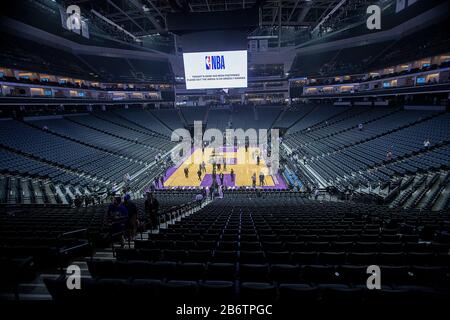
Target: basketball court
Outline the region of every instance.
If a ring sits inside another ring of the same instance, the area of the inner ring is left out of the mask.
[[[214,163],[216,163],[216,180],[220,186],[219,174],[224,173],[224,187],[252,187],[252,175],[256,173],[256,185],[260,187],[260,180],[259,178],[261,171],[264,175],[264,184],[262,187],[266,189],[287,189],[284,178],[279,174],[273,175],[269,175],[269,169],[263,157],[260,149],[255,147],[249,147],[247,151],[244,147],[224,147],[220,148],[215,148],[195,149],[182,162],[179,166],[170,168],[166,174],[164,187],[208,187],[212,185]],[[206,170],[203,170],[200,179],[198,175],[199,166],[204,161]],[[260,162],[258,166],[256,158],[260,154]],[[189,172],[186,178],[185,171],[187,167]],[[225,167],[223,163],[227,163]]]

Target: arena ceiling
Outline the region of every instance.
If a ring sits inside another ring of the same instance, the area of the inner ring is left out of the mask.
[[[167,31],[166,24],[166,14],[174,12],[207,12],[256,8],[260,8],[260,28],[285,28],[306,29],[311,31],[316,30],[320,27],[327,28],[331,25],[335,27],[337,23],[342,24],[354,20],[357,15],[365,14],[365,9],[369,5],[378,2],[386,3],[392,0],[381,0],[377,1],[371,0],[72,0],[68,1],[62,0],[65,5],[76,4],[85,10],[94,10],[137,37],[158,33],[163,33]]]

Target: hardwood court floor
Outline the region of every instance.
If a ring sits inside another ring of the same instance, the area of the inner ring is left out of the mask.
[[[219,173],[223,172],[225,176],[225,186],[235,186],[239,187],[252,186],[251,175],[256,172],[257,180],[257,185],[259,185],[259,175],[261,171],[265,174],[265,185],[268,187],[275,187],[274,179],[268,175],[269,170],[261,156],[260,166],[256,165],[256,156],[253,160],[253,155],[260,152],[259,148],[249,148],[246,153],[244,147],[239,148],[229,148],[229,150],[219,151],[214,153],[216,159],[221,159],[225,158],[227,163],[225,171],[222,164],[221,171],[217,171],[217,179]],[[209,186],[211,181],[212,168],[213,148],[205,148],[204,155],[201,149],[197,149],[177,168],[166,178],[165,187],[201,186]],[[202,173],[201,180],[199,180],[197,173],[199,165],[203,160],[206,165],[206,173]],[[232,168],[235,174],[235,180],[233,184],[230,174]],[[189,176],[185,178],[184,170],[187,166],[189,170]]]

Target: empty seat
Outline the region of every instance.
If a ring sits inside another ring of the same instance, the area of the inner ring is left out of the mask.
[[[354,250],[358,252],[364,253],[371,252],[376,252],[379,250],[379,246],[377,242],[356,242],[354,246]]]
[[[381,242],[379,246],[379,250],[382,252],[402,252],[404,248],[402,243],[400,242]]]
[[[302,278],[305,282],[310,283],[333,283],[336,277],[335,275],[335,271],[334,267],[330,266],[318,265],[305,265],[302,271]]]
[[[435,257],[433,253],[414,252],[410,252],[406,254],[406,260],[408,264],[413,265],[421,265],[425,266],[429,265],[433,265],[434,261],[434,257]]]
[[[141,259],[141,255],[140,251],[133,249],[129,249],[120,248],[116,249],[115,253],[117,260],[139,260]]]
[[[161,284],[161,293],[162,297],[171,301],[192,301],[196,299],[198,292],[198,287],[197,282],[193,281],[170,280]]]
[[[207,266],[207,276],[206,274],[207,279],[212,280],[227,280],[231,281],[235,280],[236,276],[236,265],[231,263],[209,263]]]
[[[88,261],[88,265],[89,271],[93,277],[113,278],[117,276],[116,267],[114,261],[108,260],[104,261],[100,260],[96,260],[92,261]]]
[[[343,265],[338,267],[337,272],[338,282],[340,282],[354,285],[365,284],[367,279],[369,275],[367,273],[367,266],[347,265]]]
[[[268,280],[268,265],[266,264],[240,264],[239,267],[239,273],[241,282],[249,281],[260,282],[267,282]]]
[[[254,301],[259,303],[262,302],[270,302],[275,300],[276,296],[276,287],[270,283],[248,282],[242,282],[240,289],[241,294],[241,298],[247,301]]]
[[[197,241],[197,248],[200,250],[211,250],[215,248],[216,243],[215,241],[211,241],[199,240],[201,241]]]
[[[240,256],[239,261],[242,263],[256,263],[254,264],[264,263],[266,262],[266,258],[264,252],[260,251],[240,251]]]
[[[220,241],[218,244],[217,249],[219,250],[226,251],[230,251],[237,250],[238,246],[238,242],[236,241]]]
[[[135,240],[134,245],[135,243],[134,248],[137,249],[153,249],[158,248],[155,242],[150,240]]]
[[[297,239],[296,235],[290,234],[283,234],[279,235],[279,240],[283,242],[295,242]]]
[[[417,235],[402,235],[402,238],[401,238],[403,242],[415,242],[417,243],[419,239],[419,236]]]
[[[241,234],[240,237],[240,241],[251,242],[257,241],[258,239],[257,235],[255,234]]]
[[[305,242],[301,241],[297,241],[295,242],[286,242],[285,245],[285,249],[291,252],[297,251],[300,252],[304,251],[305,247]]]
[[[309,251],[324,252],[328,252],[330,248],[329,242],[321,242],[316,241],[312,242],[308,242],[307,246],[307,250]]]
[[[206,269],[205,265],[201,263],[181,263],[177,265],[176,270],[175,278],[181,280],[199,280],[204,278]]]
[[[336,265],[345,264],[346,260],[346,254],[343,252],[320,252],[318,256],[318,261],[320,264],[331,265]]]
[[[132,285],[128,293],[132,295],[132,299],[136,301],[136,300],[141,301],[146,301],[151,297],[157,298],[156,297],[160,296],[160,292],[162,283],[162,281],[153,279],[134,279],[131,284]]]
[[[175,246],[176,249],[181,250],[179,249],[183,250],[196,249],[196,245],[195,241],[191,240],[185,240],[183,241],[176,241]]]
[[[266,251],[267,261],[272,264],[281,264],[290,263],[290,253],[287,251],[277,252],[279,251]]]
[[[163,257],[163,259],[167,261],[182,262],[186,260],[187,256],[187,254],[185,250],[164,250]]]
[[[362,303],[363,299],[363,289],[359,287],[354,287],[352,288],[346,285],[338,284],[327,284],[323,285],[318,285],[319,290],[321,291],[322,299],[322,303],[330,303],[334,305],[348,305],[354,306]]]
[[[382,252],[378,254],[377,259],[377,263],[383,265],[401,265],[405,264],[405,255],[401,252]]]
[[[319,289],[315,286],[311,286],[307,284],[280,284],[279,288],[280,298],[280,302],[293,303],[298,303],[300,302],[306,305],[309,303],[314,303],[318,302],[319,296]]]
[[[357,252],[352,252],[348,254],[347,259],[347,260],[349,264],[360,265],[367,265],[365,266],[371,265],[375,263],[376,254],[374,253],[369,253],[363,252],[365,253]]]
[[[151,278],[152,276],[150,266],[151,263],[146,261],[134,261],[120,262],[120,261],[116,263],[116,267],[117,275],[126,278]]]
[[[427,243],[408,242],[404,244],[404,250],[408,252],[430,252],[434,249]]]
[[[272,281],[274,281],[278,283],[298,283],[300,280],[300,269],[297,265],[285,264],[274,264],[270,266],[270,277]]]
[[[221,303],[225,302],[230,301],[234,298],[235,294],[235,287],[233,281],[202,281],[199,286],[199,297],[204,301]]]
[[[240,250],[245,251],[260,251],[261,247],[259,242],[257,241],[247,242],[249,241],[241,241],[240,246]]]
[[[265,242],[277,242],[278,240],[278,236],[272,233],[274,231],[269,231],[271,232],[270,234],[266,234],[260,235],[260,241]]]
[[[187,256],[186,260],[190,262],[202,262],[204,263],[210,261],[212,258],[212,252],[209,250],[189,250]]]
[[[337,241],[331,243],[331,248],[336,251],[339,252],[349,252],[353,250],[353,242],[347,242]]]
[[[162,253],[164,253],[159,249],[140,249],[139,251],[139,255],[140,259],[143,259],[149,261],[154,261],[158,260],[162,257]]]
[[[449,254],[450,252],[450,244],[448,243],[444,243],[434,242],[429,246],[431,247],[430,250],[431,250],[438,254]],[[407,251],[412,251],[419,252],[421,251],[416,249],[412,249]]]
[[[400,265],[398,266],[388,266],[382,265],[380,267],[382,283],[384,284],[391,285],[399,285],[404,284],[402,285],[408,284],[411,282],[412,278],[408,268],[409,267]]]
[[[315,264],[317,261],[317,253],[315,252],[293,252],[291,255],[291,263],[299,264],[300,265]]]
[[[379,235],[377,234],[364,233],[359,236],[359,241],[364,242],[372,242],[377,243],[379,240]]]
[[[266,241],[262,243],[263,250],[268,251],[283,251],[283,242],[279,241]]]
[[[216,262],[235,263],[237,260],[237,252],[235,251],[228,251],[216,250],[214,254],[213,260]]]
[[[450,283],[450,278],[449,273],[448,266],[444,267],[440,266],[414,266],[411,271],[411,275],[414,279],[414,283],[421,285],[426,285],[440,287],[447,287]]]
[[[107,301],[117,301],[126,296],[123,294],[127,292],[127,280],[111,279],[103,278],[95,282],[91,289],[92,296],[97,298],[98,300]]]
[[[174,277],[176,269],[176,264],[175,262],[163,261],[155,261],[157,262],[152,262],[149,266],[150,272],[150,276],[155,279],[166,279],[166,278],[170,279]]]
[[[380,235],[380,241],[383,242],[396,242],[400,241],[400,236],[395,234],[384,234]]]
[[[160,249],[172,249],[174,245],[174,241],[170,240],[159,240],[155,241],[155,246]]]

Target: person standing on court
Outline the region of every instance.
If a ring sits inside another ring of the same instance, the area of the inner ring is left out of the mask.
[[[252,187],[255,188],[256,188],[256,182],[257,178],[256,177],[256,173],[254,172],[251,178],[252,178]]]
[[[264,184],[264,174],[261,170],[259,177],[260,182],[260,186],[263,186]]]
[[[201,180],[202,172],[200,168],[197,172],[198,178],[200,182],[202,179]]]
[[[206,173],[206,165],[204,161],[202,161],[201,165],[202,171]]]
[[[222,186],[224,183],[224,175],[222,171],[219,175],[219,178]]]

